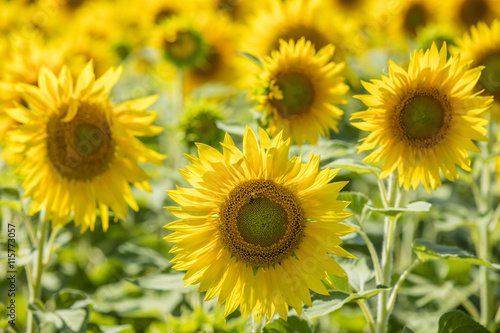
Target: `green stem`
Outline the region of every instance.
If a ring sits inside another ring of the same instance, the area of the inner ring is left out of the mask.
[[[373,244],[366,233],[365,232],[361,230],[357,230],[358,234],[362,237],[366,244],[372,260],[375,269],[376,275],[376,284],[381,284],[382,278],[381,270],[380,265],[379,259]]]
[[[62,228],[62,227],[63,226],[59,225],[52,229],[50,237],[48,243],[48,247],[49,251],[48,251],[46,256],[44,260],[43,261],[43,265],[46,266],[48,265],[52,256],[52,251],[55,240],[59,232]]]
[[[451,291],[454,295],[461,303],[461,305],[465,308],[472,318],[474,320],[477,322],[481,321],[480,320],[480,315],[476,307],[463,293],[458,290],[452,287]]]
[[[387,308],[388,316],[391,313],[394,306],[397,295],[400,288],[403,283],[408,275],[420,262],[418,259],[415,259],[413,263],[402,273],[392,290],[391,294]]]
[[[384,205],[384,208],[387,208],[388,199],[387,198],[386,191],[381,179],[377,176],[377,182],[379,189],[383,205]]]
[[[372,314],[371,313],[366,304],[364,300],[361,300],[357,302],[359,305],[366,319],[369,326],[370,330],[371,333],[375,333],[376,332]]]
[[[265,317],[261,320],[257,322],[254,318],[253,315],[254,314],[251,314],[252,322],[252,333],[262,333],[263,331],[264,325],[263,325],[265,318]]]
[[[49,223],[49,220],[42,217],[42,222],[40,228],[40,237],[38,238],[37,257],[34,268],[35,275],[33,279],[33,289],[29,296],[29,303],[33,303],[37,299],[41,299],[41,282],[44,266],[43,259],[44,255],[44,251],[47,235],[47,231]],[[32,333],[36,332],[36,328],[33,313],[29,310],[28,317],[28,332]]]
[[[393,259],[392,255],[394,243],[396,222],[397,220],[397,216],[392,218],[388,217],[385,218],[384,238],[382,250],[382,258],[381,262],[382,274],[381,284],[387,286],[391,285],[391,272]],[[388,292],[381,292],[378,296],[377,329],[377,333],[385,333],[387,330],[388,317],[389,313],[387,312]],[[395,205],[398,201],[398,180],[396,174],[392,173],[389,179],[389,195],[387,205],[387,207],[395,207]]]
[[[481,205],[479,211],[480,215],[483,217],[489,213],[491,209],[492,190],[491,186],[492,180],[492,174],[491,169],[493,160],[490,155],[493,148],[493,136],[490,141],[483,144],[482,155],[483,162],[480,179]],[[489,272],[487,266],[479,266],[479,272],[480,286],[481,324],[488,328],[492,317],[492,303],[491,282],[489,278]],[[479,238],[476,246],[479,257],[488,261],[490,254],[490,242],[489,225],[495,223],[493,220],[483,220],[479,227]],[[492,133],[492,122],[490,121],[488,125],[488,133]]]

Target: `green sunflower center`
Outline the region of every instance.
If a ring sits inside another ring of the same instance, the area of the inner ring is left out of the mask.
[[[219,229],[223,243],[230,253],[239,259],[255,267],[262,267],[277,263],[289,257],[297,249],[302,238],[305,225],[305,220],[299,200],[293,192],[271,180],[250,180],[237,185],[229,194],[224,203],[220,206],[219,217]]]
[[[405,15],[403,25],[405,30],[410,34],[414,36],[416,33],[417,28],[423,26],[427,23],[428,19],[428,14],[426,9],[423,5],[419,3],[415,3],[410,6],[407,11]]]
[[[481,61],[478,63],[482,66],[486,66],[485,67],[482,72],[479,83],[480,83],[481,89],[485,89],[489,93],[495,96],[495,100],[496,99],[500,98],[500,52],[496,52],[498,53],[493,53],[487,56]]]
[[[313,84],[307,76],[301,73],[291,72],[278,75],[276,84],[282,93],[283,97],[282,99],[275,99],[271,101],[272,105],[276,108],[280,116],[284,118],[292,118],[308,112],[314,101],[315,93]]]
[[[459,15],[462,22],[468,26],[474,25],[480,21],[487,21],[488,14],[491,10],[487,1],[488,0],[466,0],[461,4]]]
[[[64,114],[60,116],[52,116],[47,123],[47,147],[49,158],[56,171],[62,176],[68,179],[86,180],[91,179],[108,170],[110,164],[114,159],[116,147],[112,137],[110,126],[106,117],[106,112],[103,106],[87,103],[83,103],[79,105],[77,113],[73,119],[67,122],[63,122]]]
[[[178,66],[187,66],[191,67],[196,65],[204,59],[206,55],[206,48],[203,39],[197,32],[189,30],[178,31],[174,40],[164,42],[165,57]]]
[[[237,218],[237,225],[242,237],[246,242],[257,245],[266,246],[272,245],[281,239],[285,231],[287,222],[287,215],[285,209],[280,205],[266,198],[250,198],[249,203],[242,207],[239,212]]]
[[[449,101],[446,96],[440,93],[437,89],[431,88],[422,88],[409,91],[404,99],[398,104],[395,119],[395,126],[396,130],[405,141],[411,145],[421,148],[432,147],[444,139],[451,120],[451,106]]]

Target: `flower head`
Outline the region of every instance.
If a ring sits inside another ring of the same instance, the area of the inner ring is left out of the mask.
[[[335,200],[341,188],[345,186],[346,182],[330,182],[340,170],[318,170],[319,156],[310,155],[309,163],[301,163],[301,157],[288,158],[290,142],[282,139],[281,132],[271,141],[263,129],[259,130],[260,144],[251,128],[246,128],[243,140],[243,152],[238,149],[229,135],[225,136],[222,153],[207,145],[198,144],[198,157],[187,155],[191,165],[180,171],[194,188],[179,188],[168,192],[169,196],[182,206],[166,208],[173,214],[181,219],[164,226],[174,232],[164,239],[175,244],[171,250],[176,256],[172,261],[176,270],[188,270],[185,277],[186,285],[200,284],[199,291],[206,292],[205,301],[217,297],[219,304],[226,303],[225,314],[231,314],[239,305],[243,318],[247,317],[253,310],[254,319],[261,320],[266,313],[269,321],[276,310],[282,318],[287,318],[289,304],[301,315],[302,302],[311,306],[310,289],[321,294],[328,294],[322,280],[331,282],[327,273],[345,277],[344,271],[328,253],[346,257],[353,257],[339,246],[342,242],[339,237],[354,231],[351,227],[339,223],[351,215],[343,210],[349,202]]]
[[[108,94],[119,78],[122,69],[111,69],[98,79],[94,76],[92,62],[88,63],[74,84],[69,70],[64,66],[58,77],[44,67],[40,71],[38,86],[22,84],[19,89],[30,109],[18,104],[16,108],[7,109],[7,114],[21,124],[9,132],[9,148],[23,153],[25,157],[15,171],[26,177],[22,185],[26,189],[25,196],[34,199],[30,214],[46,209],[46,218],[52,218],[53,226],[66,223],[72,214],[76,225],[81,225],[82,232],[89,228],[93,231],[96,218],[96,210],[99,206],[104,231],[108,228],[108,207],[112,210],[116,218],[123,220],[128,205],[136,211],[138,206],[131,192],[129,182],[143,190],[150,191],[148,176],[137,163],[151,162],[158,164],[166,157],[147,148],[134,136],[152,136],[160,133],[163,129],[152,124],[157,114],[144,110],[156,101],[156,96],[129,101],[113,106],[108,99]]]
[[[312,144],[317,144],[318,134],[329,135],[330,128],[337,132],[338,121],[344,112],[333,104],[346,103],[342,96],[348,91],[348,86],[343,83],[344,78],[338,74],[343,70],[344,63],[336,63],[331,60],[335,48],[330,44],[317,52],[310,42],[302,38],[296,43],[292,40],[282,43],[279,51],[274,51],[271,57],[265,58],[264,71],[258,80],[260,81],[255,93],[255,98],[259,104],[259,110],[265,111],[270,120],[268,129],[271,135],[276,135],[279,131],[283,130],[285,138],[291,137],[293,141],[300,145],[307,141]]]
[[[450,57],[447,61],[447,52],[446,43],[439,51],[434,43],[429,51],[414,51],[407,72],[390,60],[388,77],[383,76],[381,80],[374,80],[370,83],[362,82],[364,86],[370,94],[358,96],[369,108],[367,111],[357,112],[352,115],[351,120],[358,119],[362,122],[352,122],[352,125],[362,130],[371,132],[358,148],[359,153],[379,147],[363,160],[369,162],[377,162],[385,159],[380,176],[384,179],[398,167],[400,187],[404,184],[408,190],[411,185],[415,190],[421,180],[427,191],[441,185],[439,169],[450,182],[459,177],[456,165],[470,172],[470,161],[467,151],[479,152],[472,140],[487,140],[484,126],[487,122],[482,115],[492,102],[492,98],[480,96],[474,93],[474,87],[480,77],[481,68],[471,68],[458,57]]]

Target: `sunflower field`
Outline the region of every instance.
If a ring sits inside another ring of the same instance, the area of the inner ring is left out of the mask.
[[[0,332],[55,333],[291,333],[475,333],[500,332],[500,42],[500,4],[499,0],[159,0],[0,0]]]

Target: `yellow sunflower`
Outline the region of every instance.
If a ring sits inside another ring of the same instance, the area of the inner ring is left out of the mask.
[[[179,188],[167,192],[181,207],[166,207],[174,215],[181,219],[164,226],[175,232],[164,238],[170,242],[176,243],[169,252],[178,253],[172,261],[176,270],[187,270],[184,280],[187,285],[200,284],[198,292],[206,292],[205,301],[218,297],[218,304],[225,303],[225,315],[231,314],[239,305],[242,317],[246,319],[251,311],[256,320],[260,321],[266,315],[270,321],[275,311],[286,320],[289,304],[300,316],[303,302],[311,307],[310,289],[321,294],[329,294],[322,280],[332,284],[327,273],[345,277],[345,272],[328,253],[345,257],[354,257],[339,246],[342,242],[340,237],[354,231],[351,227],[339,223],[351,215],[343,210],[349,202],[335,200],[339,192],[348,182],[330,182],[340,170],[318,170],[320,157],[311,155],[309,163],[302,163],[299,155],[288,160],[290,140],[283,141],[281,133],[277,135],[272,142],[264,130],[259,129],[260,146],[254,133],[249,127],[245,129],[242,153],[227,133],[224,139],[222,153],[208,145],[198,144],[198,158],[186,155],[192,165],[180,171],[194,188]]]
[[[157,118],[154,112],[144,110],[156,101],[156,96],[129,101],[113,106],[108,99],[108,94],[120,76],[121,68],[108,70],[102,77],[95,79],[91,61],[79,75],[75,86],[69,70],[64,66],[58,78],[44,66],[40,71],[38,87],[25,84],[20,85],[19,89],[30,109],[18,104],[17,108],[7,109],[7,113],[21,124],[8,133],[9,141],[13,143],[13,148],[25,155],[16,172],[26,177],[22,185],[26,190],[25,196],[34,199],[30,214],[46,209],[46,218],[52,218],[53,226],[65,224],[72,213],[75,224],[81,226],[82,233],[89,228],[93,231],[96,217],[96,207],[99,207],[104,231],[108,228],[108,207],[114,212],[115,218],[123,220],[127,210],[127,204],[136,211],[138,206],[131,192],[130,183],[143,190],[150,191],[148,176],[137,163],[149,162],[160,164],[164,156],[145,147],[135,136],[153,136],[161,132],[162,128],[150,124]]]
[[[166,60],[173,65],[182,69],[189,70],[196,66],[203,64],[207,57],[209,52],[209,47],[198,23],[193,16],[189,15],[183,16],[176,16],[163,20],[160,26],[154,31],[152,43],[163,55]]]
[[[220,17],[212,15],[198,15],[196,19],[199,29],[202,33],[203,39],[206,43],[207,51],[203,60],[189,71],[186,72],[184,85],[187,92],[204,84],[211,83],[229,84],[234,85],[240,78],[242,71],[242,63],[246,64],[246,59],[237,54],[237,46],[236,42],[239,35],[239,27],[224,16]]]
[[[260,77],[258,86],[255,92],[255,98],[259,104],[258,109],[266,112],[266,116],[270,118],[268,130],[271,135],[275,135],[282,130],[285,138],[291,137],[293,141],[301,146],[305,140],[312,144],[317,144],[318,134],[329,135],[330,128],[338,133],[337,124],[344,112],[334,105],[347,102],[341,97],[350,89],[343,82],[343,77],[339,75],[343,68],[344,64],[331,61],[334,51],[334,47],[329,45],[316,52],[310,41],[306,42],[303,37],[296,44],[292,39],[287,43],[282,41],[279,51],[274,51],[271,57],[265,57],[264,72]]]
[[[297,41],[303,37],[308,40],[318,49],[319,49],[331,43],[335,45],[341,45],[344,40],[343,35],[343,28],[341,24],[332,26],[332,22],[324,17],[317,2],[310,2],[302,0],[293,0],[284,2],[277,0],[272,0],[269,9],[261,11],[252,21],[248,31],[249,35],[244,46],[244,50],[259,56],[263,56],[270,55],[272,51],[279,49],[280,45],[280,39]]]
[[[483,22],[489,24],[496,18],[500,17],[500,7],[497,0],[452,0],[448,1],[444,1],[443,3],[445,7],[444,20],[451,22],[461,29],[468,29],[474,25],[478,24],[479,22]]]
[[[484,90],[485,93],[493,95],[495,102],[492,111],[492,115],[495,120],[500,120],[500,21],[497,19],[489,26],[482,22],[471,28],[470,34],[466,33],[457,43],[458,47],[455,51],[459,52],[464,59],[472,62],[472,66],[484,66],[479,82],[476,88],[478,90]]]
[[[479,96],[473,91],[481,73],[481,67],[471,68],[458,57],[450,57],[448,61],[446,43],[439,51],[434,43],[429,51],[415,51],[410,60],[408,72],[391,61],[389,63],[389,77],[382,76],[382,80],[372,80],[372,84],[363,81],[363,85],[370,94],[358,96],[370,109],[352,114],[351,120],[358,119],[364,121],[351,123],[356,127],[362,130],[371,132],[358,148],[360,153],[381,146],[365,158],[364,162],[377,162],[385,159],[380,175],[383,179],[399,167],[399,184],[408,190],[411,185],[415,190],[421,180],[428,192],[441,184],[439,169],[450,182],[459,177],[456,165],[470,172],[470,161],[467,151],[479,152],[472,140],[487,140],[486,136],[484,113],[492,102],[492,98]]]

